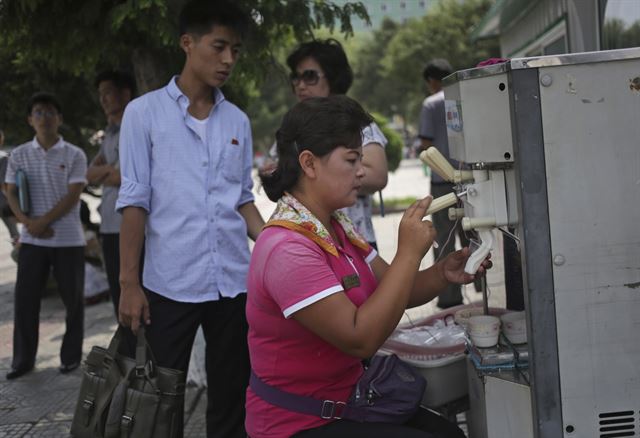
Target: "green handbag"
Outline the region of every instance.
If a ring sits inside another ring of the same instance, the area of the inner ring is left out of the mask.
[[[71,428],[71,436],[78,438],[124,438],[128,437],[143,438],[181,438],[183,433],[184,395],[186,377],[183,371],[156,366],[154,358],[145,338],[144,326],[138,330],[135,360],[117,353],[125,329],[119,326],[107,349],[95,345],[85,359],[82,382]]]

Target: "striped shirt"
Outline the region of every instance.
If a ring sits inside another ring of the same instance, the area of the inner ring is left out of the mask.
[[[121,185],[116,210],[131,206],[142,208],[147,212],[143,285],[156,293],[176,301],[193,303],[217,300],[221,297],[233,297],[245,292],[249,260],[247,225],[237,208],[254,200],[252,192],[252,136],[248,117],[234,105],[226,100],[219,90],[215,90],[214,104],[206,122],[206,137],[199,134],[199,127],[188,114],[189,99],[177,86],[175,77],[165,87],[146,94],[130,102],[125,111],[120,132]]]
[[[44,149],[35,138],[13,150],[10,156],[5,181],[5,183],[16,184],[15,174],[20,169],[24,171],[28,182],[31,207],[30,217],[40,217],[48,212],[68,194],[68,185],[78,183],[86,183],[87,158],[84,152],[79,148],[65,141],[60,137],[58,142],[48,150]],[[50,224],[54,232],[53,237],[44,239],[33,237],[23,226],[20,238],[20,242],[46,247],[72,247],[85,245],[85,240],[79,213],[80,205],[79,201],[69,212]]]

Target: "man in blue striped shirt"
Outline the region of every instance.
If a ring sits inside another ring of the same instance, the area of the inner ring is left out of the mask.
[[[147,338],[159,365],[187,371],[190,353],[197,328],[202,325],[206,341],[206,364],[208,384],[207,437],[244,437],[244,403],[250,368],[246,341],[247,327],[245,314],[246,282],[249,260],[248,236],[255,240],[264,223],[253,202],[251,169],[252,165],[252,140],[249,120],[243,112],[226,100],[219,89],[229,77],[240,53],[243,37],[249,24],[248,16],[231,3],[196,0],[185,5],[180,17],[180,46],[187,57],[181,74],[171,79],[168,85],[132,101],[126,108],[120,133],[121,186],[116,208],[123,213],[120,234],[121,273],[120,322],[136,331],[141,323],[146,325]],[[139,256],[144,242],[145,253],[142,286],[139,281]]]
[[[38,344],[40,302],[51,267],[57,283],[58,289],[66,309],[66,330],[62,341],[60,373],[68,373],[79,366],[82,354],[84,314],[84,252],[85,240],[79,214],[79,197],[86,183],[85,175],[87,166],[86,156],[81,149],[67,142],[60,136],[58,131],[62,123],[61,107],[56,98],[48,93],[38,93],[32,97],[28,105],[28,121],[36,133],[34,139],[16,148],[10,156],[6,177],[8,202],[17,219],[24,225],[20,237],[21,246],[18,255],[18,269],[15,289],[13,351],[12,369],[7,373],[7,379],[15,379],[32,370],[35,363]],[[21,208],[16,185],[20,171],[27,177],[29,192],[29,205],[21,205],[26,211]]]

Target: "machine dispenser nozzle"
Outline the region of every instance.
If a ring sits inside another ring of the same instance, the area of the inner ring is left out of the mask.
[[[494,237],[492,230],[487,228],[478,230],[478,234],[481,240],[480,246],[469,256],[464,269],[467,274],[475,274],[493,247]]]
[[[456,183],[473,180],[473,175],[472,171],[466,170],[455,170],[449,161],[433,146],[420,153],[420,158],[424,163],[428,165],[439,175],[444,179],[451,182]]]

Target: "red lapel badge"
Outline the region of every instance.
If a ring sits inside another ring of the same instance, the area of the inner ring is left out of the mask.
[[[231,144],[235,145],[239,145],[239,141],[235,138],[232,138],[231,143]]]

